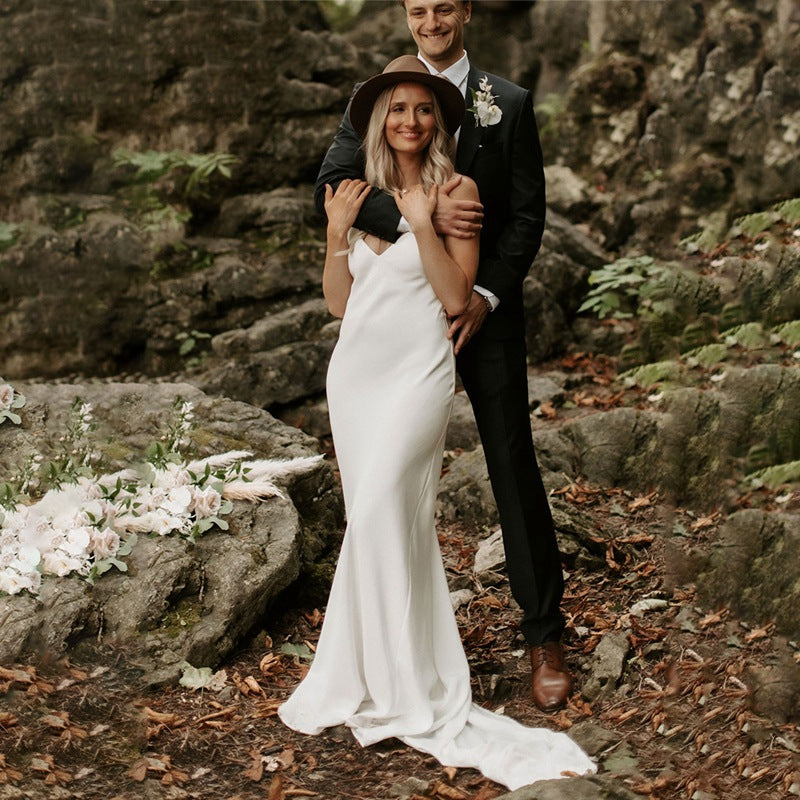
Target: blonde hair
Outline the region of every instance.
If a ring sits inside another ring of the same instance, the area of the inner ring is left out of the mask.
[[[365,160],[365,177],[367,182],[390,194],[402,188],[402,176],[396,162],[394,154],[385,137],[384,130],[392,95],[396,86],[390,86],[379,95],[373,107],[363,145]],[[424,154],[421,172],[421,181],[424,188],[428,191],[433,184],[442,184],[452,177],[454,170],[455,140],[447,132],[440,105],[435,93],[431,90],[432,104],[436,123],[432,139]]]

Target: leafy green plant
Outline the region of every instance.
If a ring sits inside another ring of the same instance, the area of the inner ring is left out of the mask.
[[[180,151],[149,151],[141,152],[120,148],[112,153],[114,167],[134,170],[130,180],[135,190],[130,193],[130,200],[137,210],[143,230],[153,232],[169,229],[179,229],[192,218],[191,211],[184,204],[189,200],[208,196],[207,190],[211,178],[216,172],[228,179],[232,177],[231,167],[238,162],[238,157],[228,153],[193,154]],[[170,200],[176,193],[183,200],[177,204]]]
[[[0,251],[4,250],[13,245],[19,236],[22,230],[22,226],[19,224],[0,221]]]
[[[751,473],[747,477],[751,484],[756,487],[766,486],[772,489],[776,489],[785,484],[796,483],[800,482],[800,461],[794,461],[770,466]]]
[[[681,240],[680,244],[689,252],[711,252],[724,240],[744,236],[751,238],[756,237],[778,223],[795,224],[800,221],[800,198],[792,198],[772,205],[765,210],[736,217],[727,231],[707,227]]]
[[[352,26],[354,21],[358,16],[364,3],[364,0],[318,0],[317,4],[319,8],[332,30],[342,32],[349,30]]]
[[[551,135],[556,133],[562,118],[567,109],[567,99],[565,94],[549,93],[536,105],[535,111],[537,116],[537,120],[541,119],[540,128],[540,133],[543,137]]]
[[[667,360],[643,365],[619,374],[619,379],[629,386],[638,385],[645,388],[661,383],[680,383],[683,376],[683,368],[677,361]]]
[[[180,342],[179,353],[181,357],[186,358],[186,366],[190,368],[199,364],[201,359],[205,354],[199,352],[199,343],[204,340],[210,340],[211,334],[193,329],[189,332],[182,332],[176,335],[176,340]]]
[[[783,221],[793,224],[800,221],[800,198],[793,198],[776,204],[773,208],[780,216]]]
[[[770,333],[771,337],[779,342],[783,342],[791,346],[800,344],[800,320],[795,320],[779,325],[773,328]]]
[[[699,366],[708,369],[720,362],[727,360],[729,353],[729,348],[726,344],[720,343],[710,343],[694,349],[682,354],[682,357],[690,367]]]
[[[704,229],[681,239],[679,243],[687,252],[692,253],[701,252],[706,253],[715,249],[720,243],[720,236],[714,231],[709,228]]]
[[[119,148],[112,153],[114,167],[132,167],[136,169],[134,176],[135,182],[152,183],[172,172],[189,170],[183,189],[183,194],[187,197],[204,192],[212,175],[216,172],[229,179],[231,178],[231,167],[238,162],[238,157],[228,153],[193,154],[180,151],[152,151],[140,152]]]
[[[769,229],[772,225],[780,221],[781,217],[775,210],[767,210],[742,216],[734,220],[730,233],[734,236],[744,235],[749,237],[753,237],[764,231]]]
[[[92,475],[91,463],[97,456],[87,437],[95,428],[92,405],[83,401],[80,397],[76,397],[72,403],[70,418],[60,442],[60,452],[45,467],[45,481],[47,486],[56,489],[64,485],[77,483],[78,479]]]
[[[670,268],[656,263],[650,256],[624,257],[590,273],[588,281],[593,288],[587,293],[585,300],[578,310],[579,312],[588,311],[595,313],[602,319],[610,316],[619,319],[629,318],[637,314],[641,316],[648,313],[657,315],[665,313],[672,309],[672,303],[670,298],[663,296],[667,277],[673,272]]]
[[[767,337],[761,324],[757,322],[750,322],[727,329],[724,333],[724,340],[726,344],[733,346],[737,345],[749,349],[753,349],[765,346],[767,343]]]

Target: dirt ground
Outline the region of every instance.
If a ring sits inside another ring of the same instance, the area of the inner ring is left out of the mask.
[[[531,725],[570,731],[590,748],[602,771],[635,793],[650,800],[772,800],[800,795],[800,733],[796,724],[782,724],[754,713],[749,669],[771,665],[779,653],[800,654],[767,626],[746,625],[724,608],[700,608],[690,585],[675,584],[659,531],[664,529],[665,509],[656,493],[638,497],[625,491],[570,483],[554,493],[553,503],[579,508],[599,533],[564,561],[568,577],[564,607],[568,620],[565,645],[578,685],[566,708],[554,714],[542,714],[530,703],[530,665],[504,575],[480,585],[472,573],[473,553],[489,532],[442,526],[439,538],[452,587],[473,589],[475,596],[456,613],[472,672],[475,701]],[[318,637],[325,609],[320,602],[300,604],[288,594],[247,646],[224,664],[215,689],[143,689],[127,652],[100,644],[85,644],[71,656],[0,670],[0,798],[117,798],[185,798],[243,800],[313,797],[329,800],[374,800],[396,796],[450,800],[490,800],[505,791],[473,770],[447,768],[393,740],[362,750],[344,728],[311,738],[283,728],[275,710],[302,677]],[[543,424],[559,424],[565,416],[636,400],[615,395],[599,368],[574,359],[554,365],[583,376],[583,384],[573,394],[572,410],[543,408]],[[626,631],[630,647],[619,686],[589,703],[579,694],[592,670],[595,651],[604,635]],[[713,536],[721,515],[702,516],[674,508],[670,521],[693,546]],[[644,599],[655,600],[651,608],[631,613],[633,604]],[[758,504],[768,506],[772,498],[762,495]]]

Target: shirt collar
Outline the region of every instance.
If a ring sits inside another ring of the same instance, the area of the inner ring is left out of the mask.
[[[462,91],[462,94],[466,95],[467,79],[470,67],[467,51],[464,51],[462,57],[443,71],[439,72],[436,68],[426,61],[422,55],[418,53],[418,57],[425,65],[431,74],[440,75],[448,79]]]

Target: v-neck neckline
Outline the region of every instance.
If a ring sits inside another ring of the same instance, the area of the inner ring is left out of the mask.
[[[358,238],[370,251],[376,258],[380,258],[386,254],[400,239],[411,231],[405,231],[399,235],[397,240],[394,242],[389,242],[387,246],[383,251],[379,252],[375,251],[366,241],[366,235]]]

